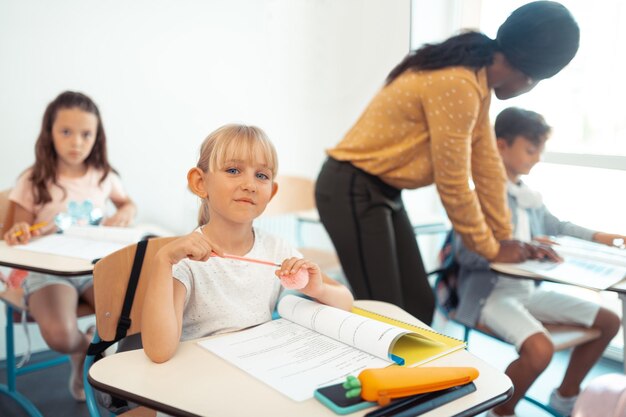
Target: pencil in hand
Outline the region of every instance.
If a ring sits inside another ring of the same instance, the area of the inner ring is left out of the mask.
[[[40,222],[29,226],[28,230],[31,232],[39,229],[47,225],[49,223],[47,222]],[[11,235],[14,237],[18,237],[22,235],[24,231],[20,230]]]
[[[309,283],[309,272],[305,269],[301,269],[294,274],[283,275],[279,276],[282,286],[288,289],[302,289]],[[211,256],[219,257],[254,263],[262,264],[270,266],[274,266],[280,268],[283,264],[262,260],[226,254],[218,255],[212,251]]]

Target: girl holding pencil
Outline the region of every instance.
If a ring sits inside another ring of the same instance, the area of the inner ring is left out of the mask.
[[[9,194],[12,216],[7,222],[8,231],[2,236],[8,245],[27,244],[32,237],[53,232],[55,228],[53,220],[57,214],[68,211],[70,204],[81,204],[89,200],[89,205],[104,211],[106,202],[110,200],[117,209],[114,215],[103,220],[103,225],[126,226],[132,222],[136,212],[135,206],[124,190],[119,177],[110,165],[107,158],[106,137],[99,111],[95,103],[84,94],[68,91],[62,93],[46,107],[40,133],[35,145],[35,163],[22,174]],[[31,272],[22,283],[30,314],[39,325],[42,336],[51,349],[70,355],[72,368],[69,384],[70,393],[78,401],[85,401],[82,377],[82,365],[92,335],[79,331],[77,322],[76,309],[79,298],[90,304],[94,304],[92,277],[64,278]]]
[[[277,156],[274,147],[262,130],[254,126],[226,125],[211,133],[202,144],[199,162],[187,174],[188,188],[202,200],[197,230],[160,248],[152,263],[152,272],[145,296],[150,302],[144,303],[141,334],[144,349],[149,358],[156,362],[164,362],[173,357],[180,341],[247,328],[270,320],[281,291],[281,284],[298,283],[297,275],[307,274],[298,287],[300,292],[323,303],[347,310],[352,307],[353,298],[348,289],[321,272],[319,266],[304,258],[288,243],[253,227],[253,220],[262,214],[266,206],[279,189],[275,180],[277,170]],[[259,264],[259,260],[271,261],[269,266]],[[270,264],[280,260],[280,266]]]

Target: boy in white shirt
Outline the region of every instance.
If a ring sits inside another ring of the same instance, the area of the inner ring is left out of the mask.
[[[553,345],[542,322],[573,324],[598,329],[602,336],[573,349],[569,365],[561,384],[550,396],[550,405],[564,415],[569,415],[579,392],[581,382],[619,329],[621,322],[615,313],[595,303],[565,294],[541,289],[531,280],[501,276],[491,270],[486,259],[464,247],[459,238],[455,240],[455,255],[460,265],[458,290],[460,302],[454,318],[471,327],[482,324],[500,337],[515,345],[520,357],[511,363],[505,371],[514,383],[514,394],[509,401],[491,410],[487,416],[514,416],[514,409],[532,384],[550,363],[554,352]],[[521,182],[520,175],[526,175],[539,160],[550,130],[543,117],[535,112],[512,107],[504,110],[497,116],[495,123],[497,145],[509,179],[507,188],[515,239],[528,242],[552,235],[566,235],[609,245],[625,236],[593,231],[559,219],[550,213],[543,203],[540,194]]]

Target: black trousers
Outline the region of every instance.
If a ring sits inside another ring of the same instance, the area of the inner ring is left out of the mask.
[[[316,200],[320,218],[334,245],[343,269],[357,299],[371,299],[389,302],[402,308],[427,324],[431,323],[434,310],[434,296],[429,284],[413,229],[401,198],[401,191],[383,182],[379,178],[366,173],[347,162],[341,162],[329,158],[323,166],[316,183]]]

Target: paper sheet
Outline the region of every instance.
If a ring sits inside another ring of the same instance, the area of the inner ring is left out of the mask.
[[[271,386],[293,400],[300,401],[312,398],[314,390],[322,386],[341,382],[349,375],[356,375],[365,368],[387,367],[391,362],[380,359],[299,325],[284,319],[278,319],[247,330],[229,335],[203,341],[198,344],[234,364],[254,377]]]
[[[16,249],[71,257],[89,260],[99,259],[113,252],[140,240],[145,233],[139,230],[130,228],[104,227],[94,227],[82,226],[80,227],[73,227],[64,233],[48,235],[33,239],[27,245],[20,245],[12,246]]]

